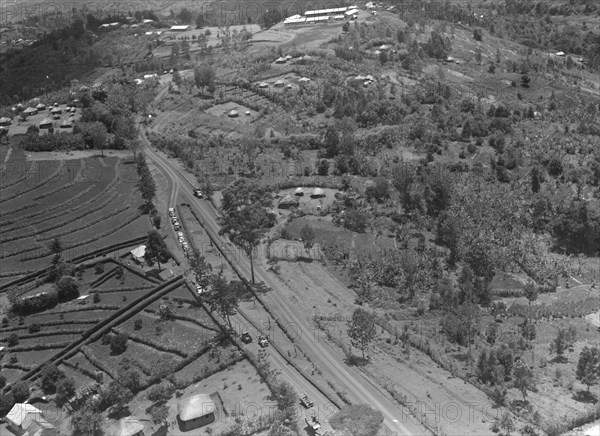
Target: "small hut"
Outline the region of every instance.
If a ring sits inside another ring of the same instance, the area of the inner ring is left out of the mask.
[[[12,122],[12,120],[10,118],[6,117],[1,117],[0,120],[0,126],[7,126],[11,124]]]
[[[303,189],[301,187],[297,187],[299,188],[296,188],[294,195],[299,196],[303,196],[304,194]]]
[[[198,394],[193,396],[182,399],[177,405],[178,413],[178,419],[181,431],[189,431],[200,427],[215,421],[215,417],[216,405],[209,394]]]
[[[325,191],[324,193],[323,189],[316,187],[318,188],[315,188],[311,195],[312,198],[318,198],[326,196],[325,195]]]
[[[23,114],[28,115],[26,116],[36,115],[38,111],[36,110],[38,109],[31,107],[29,107],[23,111]]]
[[[292,56],[290,55],[286,55],[285,58],[286,62],[287,61],[292,59]]]
[[[299,203],[290,195],[288,194],[279,202],[278,207],[278,208],[283,209],[288,209],[293,207],[297,207]]]
[[[233,118],[234,118],[238,117],[239,113],[235,110],[231,110],[228,114],[228,117]]]
[[[109,429],[109,434],[116,436],[143,436],[144,425],[138,420],[132,417],[126,417],[113,424]]]
[[[248,109],[245,113],[246,116],[250,116],[251,114],[251,113]]]
[[[277,80],[274,84],[275,87],[280,87],[284,86],[285,82],[284,81],[280,79],[281,80]]]
[[[47,118],[46,118],[40,122],[39,127],[41,129],[48,129],[53,128],[53,122],[51,119]]]
[[[67,119],[66,119],[61,123],[60,127],[63,128],[71,128],[73,126],[71,120]]]
[[[264,82],[262,82],[258,85],[260,89],[261,88],[268,88],[269,84],[268,86],[268,83]]]
[[[274,61],[276,62],[274,63],[281,64],[286,63],[286,59],[284,57],[280,57]]]
[[[311,79],[306,77],[301,77],[303,78],[298,79],[299,82],[306,83],[311,81]]]
[[[39,111],[41,111],[46,109],[46,105],[40,102],[40,103],[36,105],[36,109]]]
[[[58,114],[62,114],[62,109],[61,109],[57,107],[56,107],[52,109],[51,112],[53,115]]]

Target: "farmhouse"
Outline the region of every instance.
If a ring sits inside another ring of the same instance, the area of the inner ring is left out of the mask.
[[[178,418],[180,422],[180,426],[183,431],[187,431],[198,428],[215,421],[215,417],[216,405],[208,394],[198,394],[193,396],[185,398],[178,402],[177,408],[178,410]]]
[[[186,31],[190,29],[190,26],[188,25],[174,25],[168,30],[173,31]]]
[[[56,428],[45,420],[41,411],[32,405],[23,403],[16,403],[6,416],[7,426],[10,430],[20,435],[41,436],[56,436],[57,434]]]

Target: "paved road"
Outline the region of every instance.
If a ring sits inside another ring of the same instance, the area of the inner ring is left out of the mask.
[[[309,416],[314,412],[323,420],[329,417],[338,410],[334,405],[299,372],[293,366],[288,364],[285,358],[273,347],[268,347],[267,351],[271,364],[271,368],[278,370],[280,379],[288,381],[295,388],[298,393],[307,393],[315,403],[315,408],[306,410],[299,405],[298,412],[301,416]],[[172,168],[168,160],[152,150],[143,132],[139,137],[146,146],[146,153],[148,157],[169,181],[169,204],[173,205],[182,200],[192,205],[197,214],[203,209],[207,209],[212,206],[207,202],[199,200],[193,196],[189,183],[176,169]],[[233,323],[236,327],[236,331],[241,330],[251,332],[254,342],[245,346],[252,352],[257,355],[259,348],[256,342],[256,328],[239,313],[231,317]],[[256,413],[273,413],[272,402],[267,402],[263,405],[251,405],[256,408]],[[175,237],[174,230],[169,226],[170,231],[174,233],[171,236]],[[255,411],[249,411],[250,415]],[[325,429],[329,426],[324,425]]]

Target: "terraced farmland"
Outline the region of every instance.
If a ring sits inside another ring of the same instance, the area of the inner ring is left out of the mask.
[[[0,173],[0,256],[3,266],[0,276],[0,283],[9,281],[19,276],[48,266],[50,251],[47,244],[55,237],[60,237],[64,249],[63,258],[69,260],[109,245],[145,235],[151,226],[147,216],[142,216],[138,208],[143,203],[136,188],[137,177],[131,177],[135,172],[134,165],[115,157],[94,157],[57,161],[28,161],[24,152],[19,149],[11,149],[9,154],[5,149],[2,154],[4,164]]]

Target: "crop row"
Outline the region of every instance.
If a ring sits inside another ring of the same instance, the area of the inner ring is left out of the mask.
[[[561,301],[550,304],[543,303],[534,305],[530,307],[526,305],[518,303],[514,303],[508,310],[511,315],[527,317],[531,316],[536,319],[540,319],[554,317],[576,318],[585,316],[595,311],[600,305],[600,297],[591,296],[582,300],[576,301]]]
[[[119,225],[111,228],[104,232],[100,233],[95,236],[82,241],[75,242],[70,244],[64,244],[64,249],[71,249],[89,244],[97,241],[109,235],[114,233],[137,219],[140,215],[136,213]],[[22,261],[34,260],[46,257],[51,254],[49,250],[30,256],[23,256]],[[33,251],[37,248],[36,248],[0,256],[0,259]],[[101,220],[94,223],[95,224],[113,217],[116,213],[111,215],[113,216],[105,217]],[[75,230],[70,230],[58,236],[62,236],[74,232]],[[120,213],[130,208],[126,207],[118,213]],[[89,226],[82,226],[79,230],[87,228]]]
[[[75,371],[77,371],[83,374],[93,380],[97,380],[96,374],[83,367],[79,367],[78,361],[75,365],[65,360],[62,364],[71,369]]]
[[[130,287],[104,288],[106,289],[94,289],[93,292],[96,293],[96,292],[100,294],[110,293],[127,292],[132,292],[142,290],[147,290],[152,288],[155,286],[145,285],[144,286]]]
[[[98,369],[103,372],[107,374],[114,380],[118,378],[116,373],[112,371],[112,369],[105,365],[102,360],[96,357],[94,353],[88,345],[81,347],[80,351],[91,364]]]
[[[36,333],[28,334],[18,335],[19,339],[31,339],[41,337],[60,335],[66,335],[83,334],[87,329],[60,329],[62,330],[46,331],[41,331]],[[1,341],[5,341],[7,339],[0,339]]]
[[[5,184],[0,184],[0,191],[6,189],[7,189],[25,180],[32,175],[37,171],[37,162],[33,161],[35,162],[32,162],[29,168],[20,178],[16,179],[9,183]]]
[[[186,321],[197,325],[205,329],[217,332],[221,331],[216,327],[207,325],[196,319],[185,315],[177,314],[173,314],[172,316],[174,320]],[[144,311],[151,313],[156,314],[156,311],[152,309],[149,308]]]
[[[35,367],[35,365],[29,366],[24,365],[17,363],[8,363],[8,362],[2,364],[2,368],[7,369],[12,369],[24,371],[29,371]]]
[[[54,216],[44,218],[42,222],[47,222],[59,216],[69,216],[69,218],[57,223],[51,225],[45,228],[36,229],[38,235],[48,232],[67,225],[86,216],[104,208],[111,204],[119,195],[118,193],[114,192],[110,197],[103,202],[90,209],[85,209],[81,214],[66,214],[62,212]],[[4,243],[24,238],[30,235],[17,234],[0,240],[0,243]],[[32,225],[39,224],[39,221],[32,224],[24,223],[10,229],[12,231],[20,230]]]
[[[64,165],[64,161],[60,161],[59,165],[55,172],[48,177],[37,183],[27,189],[20,191],[18,191],[4,198],[0,198],[0,203],[2,203],[30,192],[35,190],[47,184],[52,180],[60,176],[62,172]]]
[[[103,320],[100,318],[95,319],[71,320],[61,320],[47,321],[43,323],[43,327],[62,325],[89,324],[95,324]],[[2,333],[27,329],[28,327],[24,325],[19,326],[5,327],[0,329],[0,334]],[[72,332],[69,329],[68,332]],[[53,331],[52,334],[56,334]]]
[[[171,347],[156,343],[132,332],[128,332],[121,327],[115,327],[114,330],[121,334],[126,335],[131,341],[140,343],[147,346],[155,349],[162,352],[174,354],[184,359],[188,357],[188,354],[180,350],[175,346]]]
[[[30,219],[47,213],[60,208],[64,206],[73,202],[77,202],[79,198],[87,193],[95,187],[93,186],[88,186],[87,188],[79,192],[73,196],[69,197],[69,199],[61,203],[58,203],[54,205],[42,208],[36,212],[28,214],[26,219]],[[0,214],[0,216],[9,215],[19,212],[25,209],[35,207],[40,205],[35,203],[31,203],[16,209],[10,210],[10,212],[4,214]],[[2,227],[21,221],[21,218],[13,218],[0,223],[1,228]],[[68,214],[68,211],[64,212]]]
[[[10,347],[10,351],[15,352],[37,351],[51,349],[57,349],[64,348],[71,344],[70,340],[65,342],[53,343],[43,343],[32,345],[26,345]]]
[[[70,182],[63,184],[60,188],[50,190],[35,197],[33,197],[33,201],[38,201],[50,195],[53,195],[79,183],[83,179],[82,175],[86,169],[86,163],[84,159],[81,159],[79,169],[77,173]]]

